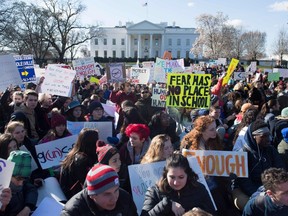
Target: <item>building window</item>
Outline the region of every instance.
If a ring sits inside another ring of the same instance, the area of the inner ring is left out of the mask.
[[[136,51],[134,51],[134,58],[138,58],[138,52]]]
[[[135,37],[134,41],[134,45],[137,46],[138,45],[138,41]]]
[[[155,46],[159,46],[159,39],[157,37],[155,40]]]
[[[168,40],[168,45],[171,46],[172,46],[172,39],[170,37]]]
[[[113,58],[116,58],[116,50],[113,50],[112,54]]]
[[[95,45],[98,45],[98,40],[97,37],[94,41]]]
[[[181,44],[181,39],[177,39],[177,45],[180,46]]]
[[[104,50],[104,58],[107,58],[107,50]]]
[[[159,57],[159,51],[157,49],[155,52],[155,57]]]
[[[107,45],[107,40],[108,39],[104,38],[103,43],[105,45]]]
[[[116,39],[114,37],[112,40],[112,45],[116,45]]]
[[[125,51],[123,49],[121,52],[121,58],[125,58]]]
[[[181,51],[178,50],[177,53],[177,58],[182,58],[180,57]]]
[[[125,39],[121,39],[121,45],[125,45]]]
[[[189,58],[190,51],[186,51],[186,58]]]
[[[186,39],[186,46],[189,46],[190,44],[190,39]]]
[[[145,38],[144,43],[145,46],[148,46],[148,40],[149,39]]]
[[[98,57],[98,50],[95,50],[95,57]]]

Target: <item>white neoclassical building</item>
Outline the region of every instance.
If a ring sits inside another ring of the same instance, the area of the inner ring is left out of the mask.
[[[155,24],[146,20],[135,24],[132,22],[127,22],[125,26],[119,25],[120,26],[102,28],[104,36],[101,38],[91,40],[91,44],[90,48],[91,52],[91,56],[109,58],[109,57],[116,58],[147,58],[162,57],[164,51],[170,51],[173,58],[193,58],[193,54],[189,53],[194,42],[199,35],[195,30],[195,28],[181,28],[178,26],[168,26],[167,22],[156,24]]]

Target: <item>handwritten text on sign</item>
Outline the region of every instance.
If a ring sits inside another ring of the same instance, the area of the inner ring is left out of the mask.
[[[8,188],[10,184],[11,178],[15,164],[14,162],[8,161],[1,158],[0,159],[0,193],[1,195],[1,191],[5,188]]]
[[[199,108],[208,108],[210,105],[210,97],[211,75],[209,74],[175,74],[169,73],[168,76],[168,82],[167,82],[169,94],[166,101],[166,106],[180,107]]]
[[[155,89],[154,87],[152,91],[152,95],[151,99],[152,97],[151,106],[154,107],[166,107],[166,94],[167,90],[164,88],[159,88],[155,87]]]
[[[81,77],[81,79],[85,77],[85,76],[97,74],[96,73],[94,59],[93,57],[86,57],[88,58],[83,58],[75,60],[71,63],[73,63],[73,66],[76,71],[76,75],[80,77]]]
[[[78,135],[75,135],[71,136],[45,143],[41,144],[35,146],[37,154],[38,159],[41,165],[42,169],[46,169],[51,167],[60,165],[60,163],[66,156],[73,147],[75,142],[76,142]]]
[[[202,150],[191,150],[183,149],[182,152],[184,156],[194,156],[196,157],[201,168],[203,173],[207,175],[216,176],[229,176],[231,172],[235,174],[239,177],[248,177],[248,164],[247,153],[245,152],[218,151]]]
[[[150,74],[150,70],[147,68],[140,68],[132,67],[131,70],[131,78],[133,83],[136,84],[147,84],[149,81]]]

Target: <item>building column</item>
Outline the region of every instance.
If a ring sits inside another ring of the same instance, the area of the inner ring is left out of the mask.
[[[138,34],[138,51],[137,49],[138,56],[137,57],[138,59],[141,58],[141,34]]]
[[[160,36],[162,36],[161,39],[161,52],[160,56],[161,58],[164,54],[165,49],[164,44],[164,42],[165,38],[164,33]]]
[[[149,58],[152,58],[153,56],[152,57],[153,53],[153,34],[150,34],[150,45],[149,54]]]
[[[127,52],[126,50],[127,53],[126,54],[127,58],[131,57],[131,34],[128,34],[127,37],[127,41],[126,45],[127,49],[126,47]]]

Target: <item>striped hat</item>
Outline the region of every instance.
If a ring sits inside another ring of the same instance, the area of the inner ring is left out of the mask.
[[[88,195],[97,195],[113,187],[118,185],[119,187],[119,178],[117,173],[112,167],[98,163],[89,171],[86,177],[87,185]]]
[[[15,164],[12,176],[18,176],[27,178],[30,177],[31,173],[31,155],[25,151],[17,150],[15,151],[10,152],[10,154],[7,160],[14,162]]]

